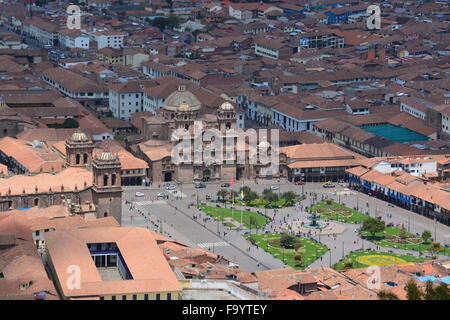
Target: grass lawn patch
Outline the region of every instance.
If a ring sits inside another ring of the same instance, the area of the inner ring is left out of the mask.
[[[377,233],[373,236],[369,233],[367,231],[363,231],[361,234],[364,238],[377,244],[382,247],[395,248],[414,251],[432,253],[450,256],[450,249],[443,246],[442,245],[440,250],[434,253],[431,249],[432,241],[426,241],[425,243],[421,237],[405,231],[403,239],[401,236],[402,232],[401,228],[393,227],[386,227],[384,231]]]
[[[355,252],[351,253],[345,257],[340,261],[333,267],[336,270],[345,270],[353,268],[362,268],[367,267],[371,265],[381,266],[386,265],[398,264],[402,264],[410,262],[422,262],[426,260],[425,258],[384,252],[374,251],[363,251],[359,252]]]
[[[333,201],[327,200],[319,203],[309,208],[310,212],[316,211],[320,215],[322,219],[334,220],[351,224],[359,224],[370,218],[369,216],[356,210],[352,209]]]
[[[285,262],[290,266],[296,269],[303,269],[310,265],[328,251],[327,247],[323,245],[306,238],[296,238],[296,241],[301,244],[297,251],[294,249],[285,249],[280,244],[281,234],[253,234],[251,235],[247,235],[248,238],[255,242],[258,246],[278,259]],[[300,266],[295,259],[295,255],[301,255],[303,258],[303,262]]]
[[[220,208],[211,206],[203,205],[197,205],[196,207],[211,217],[216,218],[223,222],[225,218],[231,218],[240,223],[242,218],[242,224],[248,229],[259,229],[263,227],[268,223],[267,218],[255,212],[239,210],[236,209],[234,210],[227,208]]]

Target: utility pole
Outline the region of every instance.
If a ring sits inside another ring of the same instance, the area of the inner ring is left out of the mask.
[[[410,232],[410,214],[408,211],[408,232]]]
[[[342,258],[344,258],[345,244],[344,240],[343,242],[342,253]]]
[[[330,262],[329,260],[330,267],[331,269],[332,265],[331,252],[331,248],[329,251],[329,258]]]

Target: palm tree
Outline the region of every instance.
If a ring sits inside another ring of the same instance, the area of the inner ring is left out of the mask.
[[[390,292],[385,291],[381,291],[377,293],[379,300],[399,300],[398,296]]]

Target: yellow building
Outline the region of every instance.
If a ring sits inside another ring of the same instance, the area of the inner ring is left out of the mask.
[[[98,60],[114,65],[123,65],[124,63],[124,58],[123,51],[118,49],[115,49],[108,47],[99,50],[96,54]]]
[[[153,233],[144,228],[130,227],[108,227],[104,228],[98,228],[59,230],[46,234],[47,253],[45,257],[57,289],[62,299],[75,300],[83,299],[108,300],[179,300],[179,293],[182,289],[178,279],[167,262],[157,244]]]

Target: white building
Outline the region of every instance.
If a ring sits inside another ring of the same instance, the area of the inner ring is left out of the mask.
[[[113,114],[114,117],[119,118],[123,120],[131,120],[133,113],[145,111],[144,109],[143,96],[144,98],[143,90],[151,86],[155,82],[148,80],[144,80],[142,81],[138,81],[126,82],[113,85],[109,88],[109,104],[110,110]]]
[[[80,48],[85,50],[89,49],[89,45],[90,41],[89,37],[87,34],[83,34],[80,30],[72,29],[63,29],[58,32],[58,34],[59,46],[64,49]]]
[[[59,67],[55,68],[50,68],[43,71],[40,78],[48,84],[54,87],[67,96],[74,99],[89,100],[99,100],[108,99],[108,91],[106,88],[102,87],[93,81],[71,71]]]
[[[443,156],[432,157],[434,156],[401,156],[397,157],[380,158],[379,160],[376,158],[371,159],[371,162],[374,163],[370,168],[385,174],[389,174],[393,172],[398,170],[407,172],[414,176],[420,177],[425,174],[432,175],[437,174],[437,161]]]
[[[248,20],[253,18],[253,12],[250,10],[245,9],[244,7],[239,4],[230,4],[229,7],[229,16],[239,20]]]
[[[424,120],[426,120],[426,114],[428,106],[434,106],[434,104],[432,103],[416,97],[404,97],[406,98],[401,98],[401,102],[400,107],[401,112],[406,112],[417,118]]]
[[[24,21],[22,25],[22,32],[29,37],[35,39],[39,44],[44,45],[51,46],[55,46],[58,39],[58,32],[60,28],[59,25],[53,22],[39,18],[33,18]]]
[[[124,44],[124,39],[125,35],[121,32],[113,31],[97,31],[99,32],[94,32],[90,34],[91,38],[92,41],[97,42],[97,49],[99,50],[106,47],[110,47],[115,49],[119,49],[123,48]]]
[[[442,126],[442,131],[447,134],[450,135],[450,105],[449,107],[443,110],[442,111],[442,120],[441,118]]]

